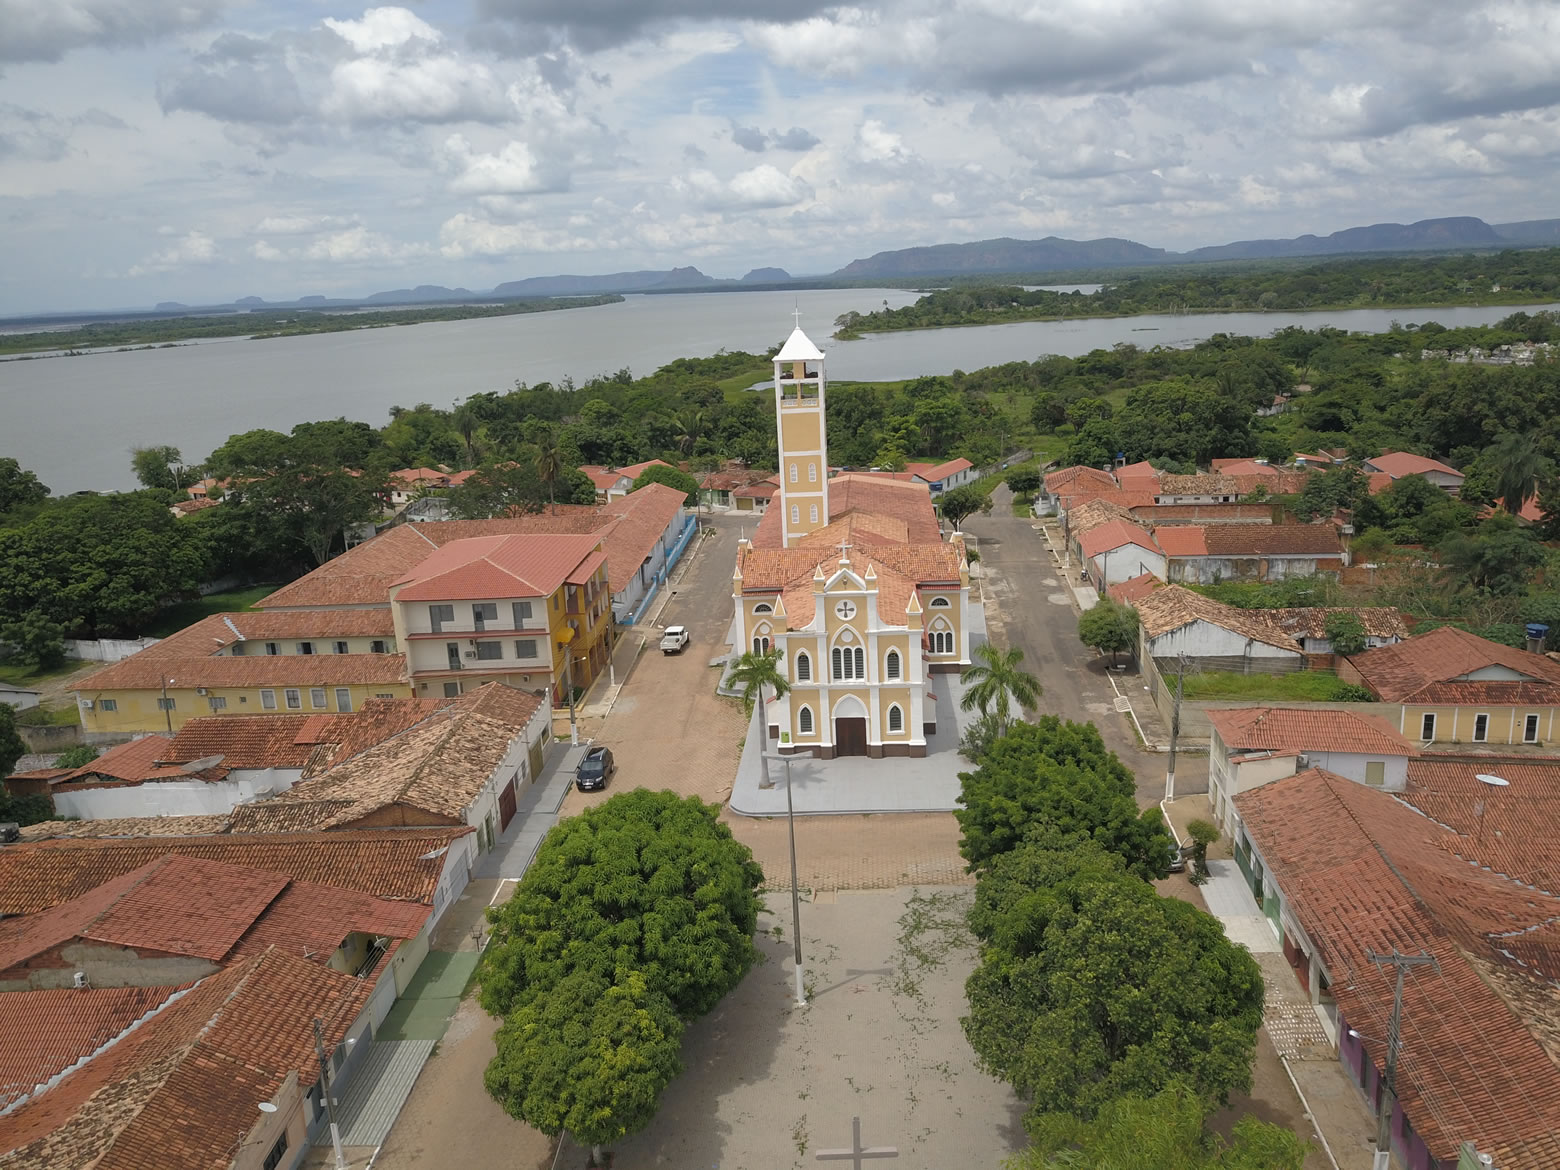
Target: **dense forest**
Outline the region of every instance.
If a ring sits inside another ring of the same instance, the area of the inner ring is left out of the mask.
[[[1560,248],[1426,258],[1376,258],[1320,261],[1303,265],[1245,264],[1180,266],[1113,276],[1097,293],[1060,292],[987,282],[983,285],[965,284],[930,293],[905,308],[846,313],[836,320],[836,338],[849,338],[872,332],[1003,323],[1069,317],[1108,317],[1158,313],[1420,307],[1496,304],[1524,305],[1550,302],[1560,298]]]
[[[426,306],[417,308],[340,311],[296,309],[91,323],[76,329],[0,334],[0,354],[23,354],[62,350],[72,353],[101,348],[165,346],[189,341],[243,337],[261,339],[423,323],[526,314],[615,303],[625,298],[613,294],[575,297],[530,299],[483,305]]]
[[[1491,628],[1547,611],[1556,570],[1543,539],[1560,538],[1560,364],[1542,347],[1528,365],[1450,361],[1469,347],[1560,345],[1560,314],[1516,312],[1494,327],[1448,330],[1429,322],[1372,335],[1290,328],[1262,340],[1220,334],[1185,350],[1120,345],[1074,359],[1054,356],[894,384],[831,383],[828,401],[831,463],[848,467],[897,467],[907,460],[965,457],[982,467],[1023,446],[1063,463],[1150,459],[1163,470],[1190,472],[1214,458],[1256,456],[1283,463],[1295,452],[1341,447],[1357,458],[1399,448],[1438,457],[1467,472],[1460,501],[1410,479],[1372,498],[1357,471],[1317,473],[1302,495],[1272,502],[1304,519],[1351,507],[1356,514],[1357,546],[1383,565],[1384,604],[1401,604],[1415,615]],[[657,457],[697,472],[737,458],[758,469],[776,466],[773,405],[764,381],[771,355],[738,352],[678,360],[642,378],[625,369],[576,384],[524,386],[474,395],[450,410],[423,403],[394,408],[384,425],[341,419],[301,423],[288,434],[262,430],[236,435],[197,463],[170,446],[138,450],[132,460],[140,492],[56,498],[15,460],[0,460],[0,640],[46,657],[65,635],[134,634],[154,612],[211,579],[286,580],[339,551],[345,529],[378,518],[391,472],[419,465],[478,470],[449,500],[456,516],[484,516],[594,498],[581,464],[622,466]],[[225,481],[224,505],[175,520],[167,508],[203,473]],[[1486,509],[1496,499],[1534,499],[1553,517],[1533,527]],[[1255,410],[1301,385],[1283,414],[1260,418]]]

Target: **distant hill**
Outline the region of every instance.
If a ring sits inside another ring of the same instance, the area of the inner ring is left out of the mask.
[[[981,273],[1013,273],[1094,267],[1145,265],[1162,262],[1168,254],[1164,250],[1117,238],[1076,241],[1053,237],[1030,241],[1002,238],[963,244],[948,244],[881,252],[867,259],[855,260],[832,275],[842,278],[903,277]]]
[[[1323,237],[1308,235],[1287,239],[1259,239],[1201,248],[1177,255],[1175,259],[1185,261],[1208,261],[1332,255],[1347,253],[1370,253],[1470,247],[1499,247],[1503,238],[1489,225],[1476,217],[1450,217],[1420,221],[1407,225],[1387,223],[1345,229]]]
[[[785,269],[774,267],[762,267],[751,270],[741,278],[741,283],[777,283],[791,281],[792,277]]]
[[[667,270],[626,272],[595,276],[565,275],[536,277],[502,283],[494,288],[493,295],[501,297],[578,295],[631,292],[670,288],[691,288],[716,282],[692,266]]]
[[[1560,245],[1560,219],[1546,219],[1497,224],[1492,227],[1502,239],[1512,243],[1527,244]]]
[[[159,312],[181,312],[189,310],[189,306],[179,302],[166,301],[168,302],[159,302],[155,307],[154,311]]]
[[[377,304],[421,304],[445,300],[470,300],[475,294],[464,288],[449,289],[443,286],[427,285],[420,285],[412,289],[402,289],[375,293],[366,298],[366,303]]]

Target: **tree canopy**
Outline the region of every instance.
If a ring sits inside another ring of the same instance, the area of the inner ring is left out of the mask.
[[[989,746],[974,772],[961,773],[960,809],[954,811],[962,832],[960,849],[972,872],[984,870],[1002,855],[1018,847],[1029,835],[1053,830],[1083,836],[1118,856],[1129,870],[1147,879],[1167,876],[1172,841],[1158,808],[1140,811],[1136,805],[1134,775],[1106,748],[1096,727],[1046,715],[1031,723],[1019,723]]]
[[[685,504],[689,507],[697,507],[699,500],[699,483],[692,475],[677,468],[660,464],[650,464],[634,481],[631,490],[636,490],[649,484],[665,484],[685,493]]]
[[[677,1071],[681,1023],[706,1013],[741,980],[758,956],[753,941],[762,871],[719,820],[717,807],[670,793],[638,790],[621,794],[558,825],[549,833],[510,901],[489,911],[494,933],[479,970],[483,1008],[505,1018],[485,1083],[510,1113],[551,1134],[567,1128],[577,1139],[598,1145],[641,1127],[652,1117],[660,1091]]]
[[[10,775],[16,763],[27,751],[27,747],[16,728],[14,710],[9,704],[0,703],[0,779]]]
[[[1081,614],[1078,625],[1079,637],[1083,644],[1104,653],[1111,653],[1113,660],[1118,653],[1132,650],[1138,640],[1139,618],[1135,608],[1102,597],[1096,604]]]
[[[971,483],[945,492],[938,498],[938,507],[943,515],[955,528],[959,528],[968,516],[978,513],[985,514],[990,512],[993,506],[991,498],[976,484]]]
[[[1208,1133],[1204,1123],[1208,1104],[1184,1086],[1175,1086],[1150,1097],[1124,1097],[1106,1103],[1091,1121],[1052,1114],[1037,1126],[1030,1148],[1005,1163],[1005,1170],[1302,1170],[1308,1146],[1291,1131],[1248,1115],[1235,1123],[1229,1141]]]
[[[35,507],[49,498],[49,489],[39,481],[35,473],[22,467],[15,458],[0,458],[0,518],[21,509]]]
[[[966,983],[970,1012],[963,1025],[981,1063],[1033,1102],[1025,1124],[1042,1129],[1049,1114],[1091,1119],[1117,1097],[1150,1097],[1181,1082],[1202,1098],[1225,1102],[1231,1092],[1249,1089],[1257,1029],[1262,1022],[1263,986],[1261,970],[1249,953],[1226,938],[1218,921],[1192,904],[1160,896],[1142,879],[1124,871],[1121,859],[1097,845],[1048,835],[997,858],[979,883],[969,925],[984,944],[982,962]]]

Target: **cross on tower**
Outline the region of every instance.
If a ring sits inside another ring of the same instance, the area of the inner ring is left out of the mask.
[[[840,563],[849,563],[848,551],[852,546],[848,539],[843,539],[838,546],[841,552]]]
[[[795,307],[793,311],[793,317],[797,328],[799,329],[800,314],[799,307],[799,301],[795,302]]]
[[[852,1160],[853,1170],[862,1170],[862,1162],[866,1159],[897,1158],[898,1152],[896,1147],[863,1147],[861,1143],[861,1126],[859,1117],[853,1117],[853,1140],[851,1149],[825,1150],[818,1150],[815,1156],[817,1161],[834,1160]]]

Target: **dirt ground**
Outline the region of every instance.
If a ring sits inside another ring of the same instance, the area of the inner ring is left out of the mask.
[[[684,1072],[667,1090],[652,1126],[612,1146],[615,1170],[718,1168],[722,1170],[798,1170],[814,1164],[817,1150],[850,1145],[853,1115],[861,1118],[864,1145],[898,1147],[894,1166],[906,1170],[996,1170],[1005,1156],[1023,1144],[1022,1105],[1008,1087],[978,1070],[958,1020],[964,1009],[963,985],[977,957],[963,918],[972,893],[966,886],[838,893],[801,907],[808,1005],[798,1009],[794,1000],[789,898],[769,896],[770,914],[761,917],[759,946],[766,959],[708,1016],[689,1026],[683,1045]],[[583,1170],[589,1153],[566,1141],[558,1170]]]

